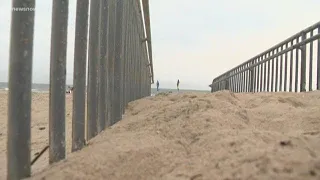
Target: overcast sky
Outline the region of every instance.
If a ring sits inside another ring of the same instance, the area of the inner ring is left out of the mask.
[[[250,58],[314,23],[320,21],[320,0],[200,0],[150,0],[151,23],[155,80],[159,80],[162,88],[174,88],[178,77],[181,82],[180,88],[197,89],[207,89],[213,78]],[[52,0],[36,0],[35,38],[34,45],[33,83],[49,83],[49,70]],[[11,0],[2,0],[0,8],[0,75],[0,82],[6,82],[8,78],[8,64],[11,11]],[[75,21],[76,0],[70,0],[67,59],[67,83],[72,83]]]

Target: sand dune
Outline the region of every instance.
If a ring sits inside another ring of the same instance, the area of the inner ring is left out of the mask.
[[[295,179],[299,180],[320,179],[320,92],[300,93],[277,93],[235,94],[226,91],[215,93],[195,93],[163,94],[129,103],[124,119],[112,127],[107,129],[91,141],[88,146],[78,152],[69,154],[67,159],[48,168],[47,164],[47,153],[33,167],[34,175],[31,179],[104,179],[128,179],[132,180],[173,179],[190,179],[194,180],[207,179],[221,180],[252,179]],[[47,144],[47,129],[39,131],[38,126],[47,127],[48,106],[48,94],[37,94],[33,96],[32,148],[34,154]],[[0,118],[6,121],[6,95],[1,92],[0,97],[1,104]],[[67,98],[68,137],[70,138],[71,96]],[[1,151],[1,174],[5,174],[5,147],[3,144]],[[6,123],[1,123],[1,143],[5,144]]]

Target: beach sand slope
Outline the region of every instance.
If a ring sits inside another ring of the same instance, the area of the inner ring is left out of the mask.
[[[105,179],[125,180],[182,179],[198,180],[202,179],[229,180],[243,179],[282,180],[299,180],[320,179],[320,92],[296,93],[278,93],[236,94],[226,91],[214,93],[176,93],[168,94],[164,93],[132,102],[128,105],[124,119],[115,125],[107,129],[89,142],[89,145],[82,150],[68,155],[68,159],[50,166],[46,166],[47,156],[41,157],[33,169],[35,173],[31,179],[67,179],[86,179],[90,180]],[[45,100],[47,95],[40,94],[38,98],[33,98],[33,121],[40,121],[46,127],[48,111]],[[48,134],[39,135],[33,130],[32,143],[43,147]],[[67,104],[68,122],[70,125],[71,110],[71,97],[67,97]],[[1,104],[1,119],[5,118],[5,107]],[[5,138],[5,132],[1,137]],[[1,143],[6,142],[2,138]],[[2,103],[4,98],[0,97]],[[42,140],[41,144],[37,139]],[[6,127],[2,127],[3,132]],[[66,136],[71,136],[69,132]]]

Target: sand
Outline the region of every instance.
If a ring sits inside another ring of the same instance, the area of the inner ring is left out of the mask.
[[[31,133],[31,159],[35,158],[37,153],[38,153],[49,144],[48,134],[49,135],[48,129],[49,105],[49,93],[32,93],[32,110]],[[6,179],[6,159],[7,127],[7,91],[0,91],[0,146],[0,180]],[[67,149],[67,153],[71,153],[71,144],[72,120],[71,122],[72,114],[72,95],[66,95],[66,118],[67,122],[66,125]],[[48,165],[48,152],[44,153],[32,167],[32,171],[35,173],[41,170]]]
[[[209,179],[215,180],[260,179],[265,180],[269,179],[278,180],[295,179],[299,180],[320,179],[320,92],[298,93],[278,93],[236,94],[224,91],[216,93],[194,93],[164,94],[146,98],[132,102],[128,105],[124,119],[115,125],[107,129],[89,142],[89,145],[82,150],[68,155],[67,159],[51,166],[47,165],[48,158],[47,153],[33,166],[33,179],[89,179],[124,179],[137,180],[168,179],[188,179],[192,180]],[[42,149],[48,142],[47,124],[48,120],[48,94],[34,94],[33,100],[32,125],[32,155]],[[1,134],[1,174],[5,174],[6,110],[6,94],[1,92],[0,96]],[[67,96],[67,136],[70,140],[72,96]],[[42,126],[47,128],[44,130],[38,130]]]

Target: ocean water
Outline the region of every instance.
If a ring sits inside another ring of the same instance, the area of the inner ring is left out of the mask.
[[[32,84],[32,91],[35,92],[49,92],[49,84]],[[8,83],[4,82],[0,82],[0,90],[8,90]]]
[[[32,91],[35,92],[49,92],[49,84],[39,84],[35,83],[33,84],[32,85]],[[153,96],[159,93],[164,92],[169,92],[171,91],[173,93],[178,92],[177,89],[162,89],[160,88],[158,92],[157,92],[156,88],[151,88],[151,96]],[[210,90],[206,91],[202,90],[190,90],[180,89],[179,93],[180,92],[210,92]],[[4,82],[0,82],[0,90],[8,90],[8,83]],[[66,85],[67,88],[70,85]]]

